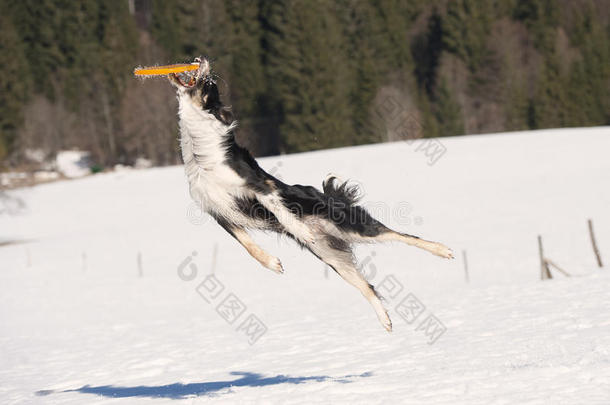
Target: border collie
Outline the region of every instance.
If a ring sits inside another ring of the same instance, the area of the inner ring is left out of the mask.
[[[351,244],[396,241],[421,248],[444,258],[453,258],[452,251],[444,245],[392,230],[372,217],[359,203],[359,190],[331,174],[322,183],[322,191],[310,186],[286,184],[263,170],[248,151],[236,143],[234,134],[237,124],[228,108],[221,103],[218,88],[207,59],[196,58],[199,67],[190,77],[185,74],[169,74],[170,82],[176,87],[179,105],[180,144],[191,196],[208,213],[261,264],[277,273],[284,273],[279,259],[260,248],[249,235],[248,230],[272,231],[290,237],[330,267],[347,282],[357,288],[373,307],[383,327],[388,331],[392,331],[392,323],[375,289],[357,270]]]

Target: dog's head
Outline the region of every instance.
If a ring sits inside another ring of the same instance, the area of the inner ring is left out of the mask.
[[[181,100],[192,103],[195,108],[200,109],[215,116],[219,120],[229,126],[233,120],[232,114],[230,108],[223,106],[216,81],[211,73],[209,61],[205,58],[196,58],[194,63],[199,63],[199,68],[194,71],[177,74],[173,73],[168,76],[169,80],[176,88]]]

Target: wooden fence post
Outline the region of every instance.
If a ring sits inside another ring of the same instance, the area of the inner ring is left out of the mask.
[[[547,269],[549,264],[550,265],[563,274],[567,277],[571,277],[571,275],[566,271],[560,267],[554,262],[547,258],[545,261],[547,265]]]
[[[552,279],[552,276],[549,269],[548,264],[544,256],[542,241],[542,239],[540,235],[538,235],[538,243],[540,260],[541,272],[541,280]]]
[[[593,248],[597,261],[599,267],[602,268],[603,266],[600,254],[597,245],[593,229],[593,224],[591,219],[588,219],[588,225],[590,237]]]

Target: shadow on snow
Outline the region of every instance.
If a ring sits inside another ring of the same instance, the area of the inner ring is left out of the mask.
[[[248,372],[231,372],[231,375],[241,376],[237,379],[232,380],[182,384],[178,383],[155,386],[141,386],[125,387],[109,385],[103,386],[92,386],[86,385],[81,388],[61,391],[45,390],[37,391],[36,394],[40,396],[60,392],[76,392],[100,395],[106,397],[120,398],[131,397],[143,397],[179,399],[192,396],[212,394],[221,390],[236,387],[260,387],[283,384],[299,384],[312,381],[319,382],[331,381],[345,384],[352,382],[354,378],[367,377],[373,375],[369,371],[358,375],[348,375],[336,378],[328,376],[293,377],[281,375],[270,377],[264,377],[260,374]]]

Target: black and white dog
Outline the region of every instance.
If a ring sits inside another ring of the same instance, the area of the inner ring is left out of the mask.
[[[248,234],[248,230],[272,231],[290,237],[332,268],[346,281],[358,289],[371,304],[385,329],[391,331],[392,325],[388,314],[375,290],[359,272],[355,264],[352,249],[352,243],[363,243],[397,241],[418,247],[445,258],[453,258],[452,251],[444,245],[392,230],[373,218],[365,209],[357,204],[359,189],[342,182],[335,176],[329,175],[322,184],[323,192],[311,186],[288,185],[263,170],[248,151],[236,143],[234,133],[236,124],[229,109],[221,103],[216,82],[211,74],[208,60],[198,58],[199,68],[190,79],[184,80],[180,75],[172,74],[168,77],[176,88],[179,102],[179,119],[181,149],[192,198],[197,202],[262,265],[278,273],[284,273],[280,260],[260,248]]]

